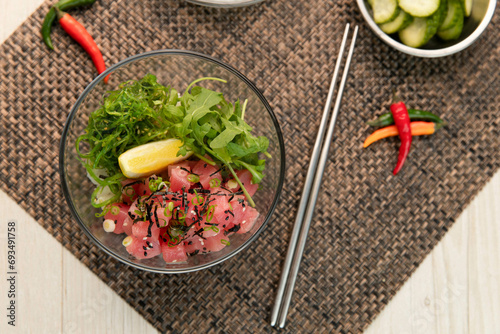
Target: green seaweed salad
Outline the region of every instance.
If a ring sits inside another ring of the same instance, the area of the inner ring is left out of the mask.
[[[240,185],[250,204],[254,206],[253,201],[235,173],[234,169],[247,169],[252,173],[252,183],[261,183],[266,160],[259,158],[259,152],[271,158],[268,152],[269,140],[263,136],[255,136],[251,134],[252,128],[244,121],[247,99],[242,105],[238,99],[233,105],[225,99],[222,93],[195,85],[202,80],[213,80],[227,83],[223,79],[207,77],[198,79],[192,82],[181,96],[175,88],[164,86],[157,82],[156,76],[148,74],[140,80],[123,82],[118,90],[107,92],[103,99],[102,106],[90,114],[88,124],[84,134],[76,140],[76,150],[89,175],[98,185],[92,196],[92,204],[96,207],[102,207],[118,201],[121,195],[121,181],[125,179],[118,164],[118,157],[127,150],[146,143],[172,138],[179,138],[184,143],[177,155],[184,155],[189,151],[199,158],[213,165],[217,164],[224,166]],[[96,201],[97,196],[103,192],[107,186],[113,196],[103,201]],[[97,175],[96,170],[105,170],[106,176]],[[82,143],[88,144],[83,153],[80,147]],[[214,161],[205,158],[207,153]]]

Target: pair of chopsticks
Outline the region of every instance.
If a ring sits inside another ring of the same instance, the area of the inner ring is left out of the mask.
[[[346,44],[349,33],[350,25],[347,23],[336,63],[334,72],[323,113],[306,178],[297,214],[280,280],[277,294],[271,317],[271,326],[278,324],[282,329],[284,327],[301,260],[319,191],[327,159],[334,128],[342,97],[354,49],[358,30],[358,26],[355,27],[343,72],[335,103],[328,127],[325,143],[322,145],[327,123],[329,116],[334,92],[343,57]]]

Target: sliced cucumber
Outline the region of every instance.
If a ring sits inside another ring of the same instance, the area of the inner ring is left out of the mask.
[[[375,23],[380,24],[386,23],[391,21],[395,19],[399,12],[399,8],[397,4],[397,0],[372,0],[373,2],[372,9],[373,7],[373,15]]]
[[[428,22],[427,18],[414,18],[413,22],[406,28],[399,32],[399,36],[402,42],[406,45],[412,47],[417,48],[425,44],[430,38],[428,32]]]
[[[438,31],[441,31],[446,30],[451,28],[462,18],[463,21],[463,11],[462,6],[459,1],[461,0],[447,0],[447,3],[448,7],[446,15],[441,25],[439,26]]]
[[[446,8],[444,1],[435,13],[429,17],[423,18],[416,17],[413,21],[408,27],[404,29],[399,32],[399,36],[401,40],[405,45],[416,48],[424,45],[436,34],[437,30],[440,25],[442,21],[442,17]]]
[[[471,15],[472,7],[473,0],[462,0],[463,2],[463,4],[462,4],[465,14],[466,17],[469,17]]]
[[[455,25],[450,28],[446,30],[440,31],[438,31],[437,35],[442,39],[448,41],[446,40],[451,40],[459,38],[461,34],[463,27],[464,21],[464,17],[462,14],[459,19],[455,24]]]
[[[440,5],[440,6],[434,15],[436,15],[436,13],[438,13],[440,14],[438,22],[438,30],[440,26],[441,26],[445,19],[448,11],[448,0],[441,0]],[[460,0],[456,0],[458,1]]]
[[[399,4],[400,8],[411,15],[415,17],[428,17],[433,14],[437,11],[440,5],[440,0],[399,0]]]
[[[383,24],[379,25],[382,31],[388,34],[392,34],[397,32],[405,28],[413,21],[413,17],[407,13],[402,10],[400,10],[399,15],[393,21]]]

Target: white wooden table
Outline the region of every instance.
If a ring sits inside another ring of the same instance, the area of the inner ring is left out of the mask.
[[[0,300],[0,333],[158,333],[155,329],[79,261],[4,193],[0,191]],[[366,333],[402,334],[427,333],[500,333],[500,173],[497,174],[463,213],[452,228],[368,329]],[[43,0],[0,0],[0,44],[41,4]],[[9,326],[7,315],[9,285],[7,281],[7,222],[12,219],[17,221],[17,264],[16,327]]]

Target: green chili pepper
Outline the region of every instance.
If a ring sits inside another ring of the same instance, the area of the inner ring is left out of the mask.
[[[412,121],[418,120],[435,122],[436,123],[442,123],[443,121],[441,118],[431,112],[414,109],[408,109],[409,118]],[[373,121],[367,122],[368,125],[372,126],[383,127],[394,124],[394,120],[391,113],[384,113],[380,117]]]
[[[54,50],[50,35],[52,26],[56,18],[56,12],[55,7],[59,8],[60,10],[64,11],[75,8],[88,5],[92,5],[96,0],[61,0],[55,4],[49,11],[46,15],[42,25],[41,31],[42,37],[45,43],[50,49]]]

